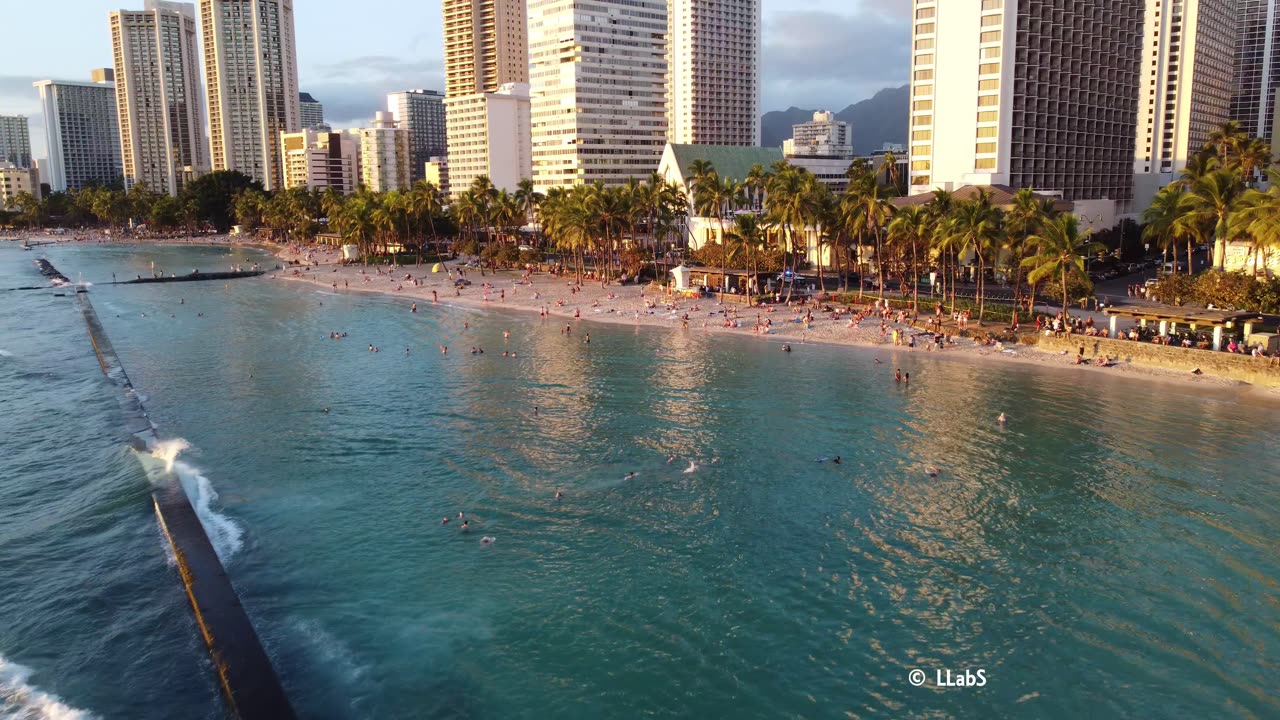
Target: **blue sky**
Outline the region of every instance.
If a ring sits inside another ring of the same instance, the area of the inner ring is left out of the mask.
[[[443,89],[440,2],[433,0],[296,0],[300,87],[326,105],[326,120],[339,127],[362,124],[381,106],[385,92],[413,88]],[[910,0],[763,0],[762,106],[765,111],[797,106],[838,110],[881,89],[906,83]],[[111,9],[142,7],[142,0],[0,0],[5,7],[5,61],[0,64],[0,114],[31,115],[33,154],[43,158],[45,145],[34,80],[47,78],[87,80],[90,68],[110,66],[110,43],[106,17]]]

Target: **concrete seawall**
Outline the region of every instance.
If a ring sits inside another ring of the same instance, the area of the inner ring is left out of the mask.
[[[1280,387],[1280,367],[1269,366],[1270,360],[1246,355],[1161,345],[1148,342],[1130,341],[1075,335],[1059,337],[1034,336],[1036,347],[1049,352],[1067,352],[1074,356],[1083,345],[1085,360],[1091,360],[1104,355],[1123,363],[1190,372],[1198,368],[1208,375],[1227,378],[1265,387]]]
[[[153,489],[152,497],[159,523],[171,547],[198,626],[210,654],[219,683],[232,715],[243,720],[292,719],[295,715],[276,673],[189,499],[177,479],[171,477],[164,486]],[[160,439],[133,387],[100,322],[86,292],[75,295],[103,373],[120,389],[118,396],[134,449],[143,452]]]

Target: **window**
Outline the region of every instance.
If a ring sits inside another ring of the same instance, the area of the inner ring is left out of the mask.
[[[997,152],[997,143],[993,142],[976,143],[976,153],[981,154],[992,154]]]
[[[925,7],[917,10],[916,15],[916,20],[923,20],[935,17],[935,7]]]
[[[930,22],[931,23],[921,23],[917,24],[915,29],[917,34],[929,34],[935,32],[935,24]]]
[[[931,180],[930,176],[926,175],[921,175],[912,178],[911,184],[914,186],[926,186],[930,184]]]
[[[988,170],[995,169],[996,165],[996,158],[980,158],[975,161],[975,169],[984,170]]]
[[[979,74],[981,75],[998,74],[1000,71],[1000,67],[999,63],[982,63],[979,68]]]
[[[933,80],[933,70],[929,69],[915,71],[913,77],[915,81]]]
[[[911,170],[916,171],[927,171],[931,169],[931,160],[916,160],[911,162]]]
[[[989,59],[997,59],[1001,57],[1001,48],[997,47],[980,48],[980,59],[986,60]]]
[[[977,122],[993,122],[998,121],[998,112],[994,111],[980,111],[977,115]]]
[[[977,127],[977,138],[993,138],[997,136],[998,132],[998,128],[994,126]]]
[[[913,126],[928,126],[932,124],[932,115],[918,115],[913,120]]]
[[[911,150],[911,155],[917,157],[925,157],[931,155],[931,145],[922,145],[924,146],[913,147]]]
[[[1003,9],[1003,0],[982,0],[981,9],[984,11]]]
[[[930,65],[934,63],[935,57],[933,53],[918,54],[915,59],[915,63],[918,65]]]
[[[989,95],[987,96],[980,96],[978,99],[978,107],[992,107],[998,105],[999,96],[993,95]]]
[[[980,35],[980,43],[999,42],[1002,36],[1002,32],[999,30],[984,31]]]
[[[933,94],[933,84],[920,84],[915,86],[913,92],[914,96],[929,96]]]
[[[915,40],[915,50],[930,50],[935,48],[935,40],[931,38],[927,38],[923,39]]]
[[[932,100],[918,100],[913,103],[913,110],[919,111],[928,110],[932,110]]]
[[[978,91],[985,91],[998,90],[1000,86],[1000,82],[999,79],[984,79],[979,81]]]
[[[986,27],[991,27],[1000,25],[1003,19],[1001,15],[996,15],[986,15],[981,17],[981,26]]]
[[[932,130],[917,130],[912,132],[912,141],[930,141],[932,138]]]

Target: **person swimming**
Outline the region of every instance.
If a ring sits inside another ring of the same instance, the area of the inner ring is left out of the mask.
[[[457,515],[458,520],[459,519],[464,519],[465,517],[464,513],[460,510]]]
[[[450,518],[446,517],[445,516],[442,520],[442,525],[446,525],[450,522]]]
[[[329,414],[330,410],[327,406],[323,409],[323,413],[325,414]]]
[[[561,491],[556,491],[555,495],[555,499],[558,500],[563,499],[563,495]]]
[[[670,465],[669,464],[673,463],[676,458],[674,455],[670,455],[667,460],[666,464]]]
[[[683,474],[690,474],[698,470],[698,466],[695,461],[691,460],[689,466],[683,472]]]
[[[898,383],[902,382],[902,373],[900,369],[898,369],[895,374],[895,382],[899,382]]]
[[[469,521],[464,520],[460,527],[460,531],[465,532],[469,531]]]
[[[784,352],[791,352],[792,348],[790,344],[783,344],[782,348]]]
[[[495,542],[495,538],[491,536],[485,536],[480,539],[480,544],[486,546],[491,545]]]
[[[925,468],[926,474],[931,477],[936,477],[939,475],[939,471],[937,467],[930,465]]]
[[[637,476],[635,472],[628,472],[624,478],[624,480],[630,480]]]
[[[998,419],[999,424],[1003,425],[1007,423],[1007,419],[1006,414],[1002,412],[999,416]]]
[[[832,463],[836,464],[841,464],[841,456],[835,456]]]

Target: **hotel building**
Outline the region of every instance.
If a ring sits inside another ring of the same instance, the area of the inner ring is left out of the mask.
[[[761,0],[669,0],[667,50],[667,116],[669,141],[674,144],[696,144],[758,146],[760,142],[760,84]]]
[[[262,182],[268,191],[282,185],[280,141],[281,133],[301,130],[294,24],[293,0],[200,0],[200,14],[209,115],[211,164],[213,170],[238,170]]]
[[[119,138],[126,188],[143,181],[151,190],[176,196],[181,191],[184,178],[207,169],[194,4],[146,0],[142,11],[121,10],[108,13],[112,42]]]
[[[312,130],[328,132],[329,128],[324,119],[324,106],[311,95],[305,92],[299,92],[299,113],[300,123],[303,130]]]
[[[445,155],[447,150],[446,113],[443,94],[437,91],[418,89],[387,94],[387,108],[399,125],[410,134],[411,178],[414,183],[425,177],[425,167],[430,158]]]
[[[599,181],[612,186],[648,176],[658,164],[667,140],[666,64],[667,0],[529,0],[530,75],[532,107],[533,179],[538,190]]]
[[[390,112],[379,111],[371,126],[360,130],[360,159],[362,183],[370,190],[376,192],[387,192],[393,190],[407,191],[411,188],[410,155],[410,143],[408,130],[398,127]]]
[[[1276,40],[1280,23],[1277,0],[1235,0],[1236,36],[1233,88],[1230,116],[1247,136],[1261,138],[1272,143],[1274,154],[1276,150],[1274,132],[1276,117],[1276,92],[1280,82],[1280,55],[1277,55]]]
[[[914,0],[911,69],[910,190],[913,194],[972,185],[1001,185],[1060,194],[1067,200],[1105,200],[1112,206],[1132,198],[1142,26],[1146,0],[1115,0],[1080,2],[1069,0]]]
[[[285,133],[281,135],[282,165],[284,172],[284,188],[303,187],[309,190],[321,190],[332,189],[345,194],[354,193],[361,181],[361,131],[328,132],[305,129],[296,133]]]
[[[477,176],[486,175],[500,187],[515,189],[508,180],[529,178],[531,161],[520,156],[495,152],[491,139],[530,136],[529,111],[519,105],[528,103],[526,85],[529,81],[528,22],[525,0],[444,0],[444,18],[448,176],[450,193],[456,195],[466,189]],[[527,144],[527,139],[515,144]]]
[[[17,167],[28,168],[33,167],[28,121],[26,116],[8,116],[0,115],[0,162],[9,162]]]
[[[1147,207],[1157,191],[1179,177],[1189,158],[1202,148],[1212,130],[1229,119],[1232,99],[1233,63],[1236,38],[1236,0],[1149,0],[1146,11],[1138,103],[1138,121],[1134,163],[1135,193],[1132,210],[1137,213]]]
[[[110,69],[96,69],[91,76],[101,78],[102,82],[84,82],[43,80],[33,84],[39,91],[45,124],[48,155],[48,174],[40,176],[55,192],[120,182],[122,171],[115,90]]]

